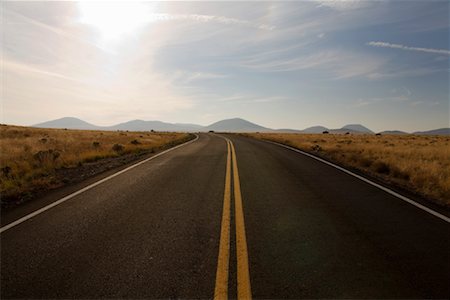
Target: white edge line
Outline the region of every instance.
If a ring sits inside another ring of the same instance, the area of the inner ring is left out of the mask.
[[[450,218],[435,211],[402,195],[392,190],[374,182],[366,178],[356,174],[344,168],[318,157],[311,154],[290,146],[275,142],[267,140],[263,140],[263,141],[283,147],[299,153],[307,156],[326,164],[357,178],[388,193],[421,209],[439,218],[448,223],[450,223]]]
[[[111,175],[100,180],[77,191],[62,198],[23,217],[0,228],[0,234],[44,212],[72,198],[92,188],[113,178],[134,168],[138,166],[156,158],[164,154],[174,150],[180,147],[185,146],[198,140],[199,137],[196,133],[196,138],[192,140],[188,141],[184,143],[168,149],[153,156],[128,167]]]

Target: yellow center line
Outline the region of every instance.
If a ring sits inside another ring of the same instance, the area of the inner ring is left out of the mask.
[[[219,252],[216,276],[214,299],[228,299],[228,284],[229,270],[230,248],[231,198],[231,176],[233,176],[234,182],[235,213],[236,235],[237,279],[237,293],[238,299],[252,299],[248,261],[248,257],[244,218],[241,192],[237,162],[236,155],[233,143],[227,138],[227,158],[223,210],[221,226],[221,231],[219,247]],[[231,174],[231,165],[233,172]]]
[[[235,208],[236,237],[237,269],[237,281],[238,299],[252,299],[251,291],[250,278],[248,262],[248,255],[244,219],[242,199],[236,155],[233,143],[230,141],[232,152],[234,186]]]
[[[227,299],[228,295],[228,282],[230,247],[230,219],[231,187],[231,159],[230,142],[227,140],[227,157],[226,170],[225,185],[223,209],[219,250],[218,262],[216,276],[216,282],[215,286],[214,299]]]

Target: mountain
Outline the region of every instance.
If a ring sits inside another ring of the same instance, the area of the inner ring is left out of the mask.
[[[385,135],[383,134],[390,135],[404,135],[408,134],[407,132],[396,130],[388,130],[380,132],[380,134]]]
[[[313,127],[309,127],[303,130],[302,129],[302,133],[307,133],[316,134],[321,133],[325,131],[329,131],[329,129],[325,127],[321,126],[311,126]]]
[[[353,131],[370,134],[374,134],[375,133],[366,127],[362,125],[358,124],[349,124],[344,126],[340,129],[343,131]]]
[[[304,133],[300,130],[290,129],[277,129],[273,131],[276,131],[274,132],[283,133]]]
[[[208,126],[203,128],[203,130],[208,131],[213,130],[211,131],[228,132],[264,132],[273,131],[273,130],[256,124],[245,120],[240,118],[234,118],[232,119],[228,119],[216,122]]]
[[[441,129],[429,130],[430,131],[415,132],[412,134],[421,135],[450,135],[450,128],[439,128]]]
[[[314,134],[320,134],[326,131],[333,134],[344,134],[348,132],[348,133],[359,134],[373,134],[373,132],[369,129],[359,124],[348,124],[350,125],[345,125],[344,127],[337,129],[329,129],[323,126],[315,126],[309,127],[301,131],[301,133]]]
[[[159,131],[177,131],[182,132],[193,131],[197,131],[203,127],[199,125],[187,124],[177,124],[167,123],[159,121],[149,121],[137,120],[133,120],[127,122],[108,127],[107,130],[119,130],[142,131],[148,131],[152,130]]]
[[[71,117],[66,117],[58,119],[33,125],[33,127],[44,128],[60,128],[75,129],[92,130],[96,130],[103,129],[102,127],[94,125],[77,118]]]
[[[203,126],[195,124],[183,123],[169,123],[158,121],[154,121],[134,120],[110,126],[98,126],[73,117],[66,117],[33,125],[31,127],[50,128],[60,128],[90,130],[118,130],[141,131],[148,131],[153,130],[157,131],[188,132],[208,131],[231,132],[269,132],[321,134],[324,130],[332,134],[344,134],[348,132],[354,134],[373,134],[375,133],[363,125],[357,124],[348,124],[339,129],[329,129],[323,126],[315,126],[307,128],[303,130],[288,129],[273,129],[267,128],[240,118],[227,119],[219,121],[208,126]],[[441,128],[439,129],[412,133],[419,135],[450,135],[450,128]],[[408,133],[396,130],[379,132],[383,134],[399,135]]]

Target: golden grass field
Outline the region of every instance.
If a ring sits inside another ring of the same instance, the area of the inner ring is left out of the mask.
[[[370,135],[308,134],[255,133],[245,135],[260,139],[269,140],[288,145],[320,156],[344,166],[357,169],[384,181],[414,192],[442,206],[450,207],[450,137],[446,136],[385,135],[380,136]]]
[[[98,161],[104,158],[115,157],[133,153],[153,152],[159,149],[174,145],[190,138],[189,134],[181,133],[139,132],[95,131],[80,130],[46,129],[1,125],[0,130],[0,190],[3,205],[5,199],[17,199],[26,196],[36,190],[44,190],[63,185],[55,175],[55,170],[63,168],[73,168],[91,162]]]

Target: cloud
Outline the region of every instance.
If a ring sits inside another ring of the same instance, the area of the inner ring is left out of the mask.
[[[389,103],[387,104],[392,105],[394,103],[405,103],[410,101],[411,100],[409,96],[405,95],[399,95],[395,96],[378,97],[364,98],[360,98],[351,106],[357,108],[372,105],[384,103]],[[414,104],[410,102],[410,106]]]
[[[35,67],[25,64],[19,62],[13,61],[6,59],[5,58],[2,62],[3,71],[6,72],[13,72],[25,74],[31,74],[48,76],[72,81],[80,82],[78,79],[71,77],[58,73],[42,69],[42,68]]]
[[[374,73],[379,72],[381,67],[385,64],[386,60],[373,56],[369,56],[364,54],[351,51],[339,50],[325,50],[309,55],[302,55],[292,58],[273,58],[255,59],[244,61],[241,66],[260,71],[271,72],[288,72],[304,70],[318,70],[329,74],[329,76],[335,79],[342,79],[363,76],[368,78]]]
[[[89,40],[80,36],[63,29],[52,26],[26,16],[17,12],[4,8],[2,17],[7,21],[5,25],[13,28],[14,21],[28,24],[34,27],[38,30],[57,35],[63,38],[67,39],[90,46],[103,51],[107,53],[114,54],[111,50]],[[10,21],[15,20],[12,22]]]
[[[409,89],[404,86],[398,89],[396,88],[391,91],[391,95],[387,95],[383,97],[373,97],[359,98],[353,103],[352,107],[358,108],[365,107],[371,105],[391,105],[391,106],[395,104],[400,105],[403,107],[406,105],[413,107],[420,105],[435,106],[441,103],[438,101],[425,101],[421,99],[417,99]]]
[[[409,51],[413,51],[430,53],[439,54],[450,55],[450,51],[445,49],[421,48],[423,47],[412,47],[399,44],[393,44],[385,42],[378,42],[373,41],[366,43],[366,45],[374,47],[390,48],[404,50]]]
[[[183,20],[187,20],[191,21],[207,23],[208,22],[214,22],[223,24],[240,25],[246,26],[258,29],[265,30],[274,30],[275,26],[266,25],[266,24],[255,23],[247,20],[243,20],[234,18],[229,18],[221,16],[210,15],[190,14],[174,14],[161,13],[157,14],[150,14],[150,20],[154,22],[157,21]]]
[[[342,10],[357,9],[370,6],[372,4],[371,1],[353,0],[311,0],[319,4],[318,7],[328,7],[337,10]]]
[[[408,77],[417,77],[429,75],[442,72],[448,72],[448,70],[444,68],[419,67],[410,66],[402,67],[397,66],[396,68],[389,66],[383,70],[379,70],[375,72],[368,74],[367,78],[376,80],[379,79],[397,78]]]
[[[191,72],[179,70],[180,71],[171,72],[174,74],[171,76],[174,81],[178,81],[184,83],[190,83],[193,81],[197,81],[215,79],[220,79],[229,77],[228,75],[219,73],[201,72]]]
[[[258,95],[240,94],[236,94],[238,95],[233,95],[225,98],[219,97],[218,99],[223,102],[229,102],[248,103],[267,103],[285,101],[290,99],[289,97],[281,96],[264,96]]]

